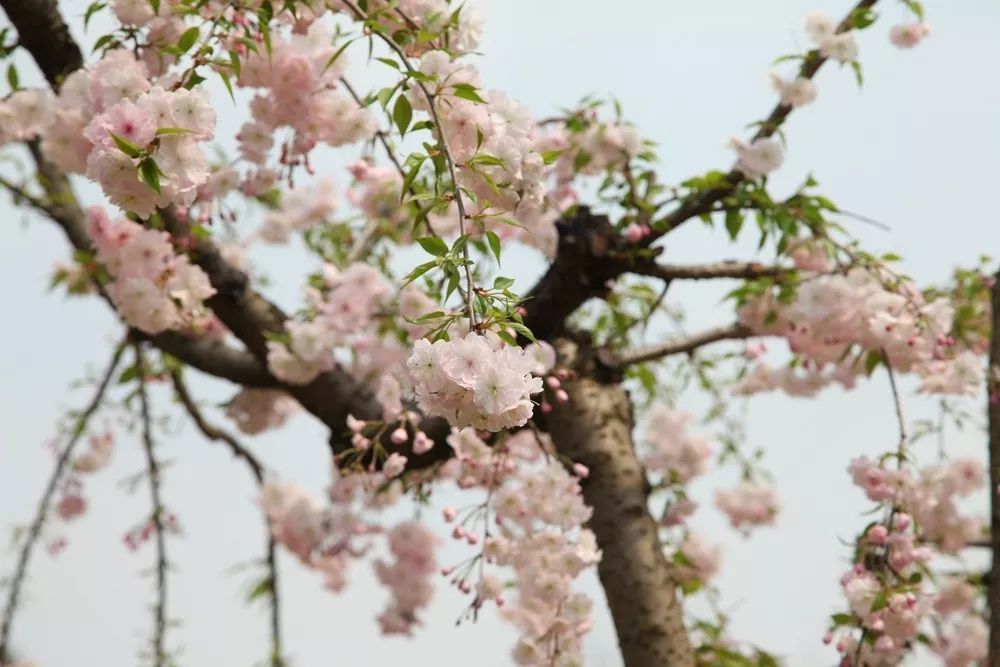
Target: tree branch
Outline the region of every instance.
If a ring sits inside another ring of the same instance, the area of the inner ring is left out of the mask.
[[[139,370],[139,385],[138,392],[142,431],[142,442],[146,460],[152,509],[151,518],[154,529],[156,552],[156,601],[154,607],[154,632],[151,644],[154,667],[165,667],[170,660],[164,648],[167,625],[166,609],[167,605],[167,569],[168,565],[165,534],[164,514],[165,510],[162,502],[160,468],[155,453],[155,444],[152,433],[152,420],[147,391],[146,374],[147,368],[140,343],[134,345],[136,366]]]
[[[172,331],[150,334],[133,329],[131,333],[133,339],[145,340],[198,370],[248,387],[274,387],[280,385],[266,368],[250,354],[219,342],[187,337]],[[22,187],[0,175],[0,185],[9,191],[15,199],[21,199],[59,225],[75,249],[91,252],[92,248],[86,228],[85,215],[69,185],[65,175],[45,160],[38,149],[37,142],[30,142],[29,147],[45,186],[47,200],[34,196]],[[110,304],[107,294],[99,288],[100,295]]]
[[[664,342],[660,344],[623,352],[612,359],[609,365],[614,368],[620,369],[635,364],[653,360],[672,355],[692,352],[705,345],[720,341],[745,339],[753,336],[754,332],[748,327],[739,323],[715,328],[683,339]]]
[[[787,267],[767,265],[755,262],[741,262],[728,260],[719,262],[694,265],[643,264],[633,267],[630,272],[639,275],[658,278],[665,280],[686,279],[695,280],[723,278],[748,279],[777,276],[796,271],[795,267]]]
[[[172,371],[171,379],[175,394],[198,429],[209,440],[222,442],[227,445],[234,455],[244,461],[250,469],[258,485],[264,481],[264,468],[257,458],[231,434],[207,421],[189,392],[180,371]],[[283,667],[281,632],[280,604],[278,571],[276,560],[276,545],[269,526],[265,525],[267,536],[267,545],[265,562],[268,570],[271,644],[270,661],[271,667]]]
[[[42,530],[54,493],[77,444],[84,434],[88,423],[101,404],[118,367],[126,344],[127,338],[116,346],[109,363],[99,382],[94,396],[77,418],[67,443],[58,456],[55,466],[37,507],[34,517],[20,550],[14,574],[10,582],[4,613],[0,625],[0,665],[6,664],[9,659],[9,640],[13,622],[31,555]]]
[[[992,550],[992,562],[987,591],[987,601],[990,628],[988,665],[1000,665],[1000,493],[998,489],[1000,485],[1000,271],[994,277],[994,282],[991,293],[992,317],[992,326],[989,358],[987,403],[989,441],[988,446],[990,485],[991,528],[990,543]]]

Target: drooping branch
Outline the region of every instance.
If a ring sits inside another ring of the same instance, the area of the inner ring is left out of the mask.
[[[576,371],[579,379],[564,384],[571,398],[568,403],[555,402],[553,411],[548,416],[549,432],[560,455],[590,468],[589,476],[581,482],[584,498],[594,511],[588,525],[594,532],[604,555],[597,568],[613,618],[624,663],[630,667],[693,667],[695,663],[671,570],[659,540],[657,525],[648,509],[649,482],[634,450],[631,433],[633,421],[630,399],[617,377],[599,378],[600,372],[586,350],[564,339],[556,343],[561,360]]]
[[[134,347],[136,360],[136,366],[139,370],[139,381],[138,393],[141,422],[141,437],[146,460],[147,471],[152,509],[150,520],[152,524],[156,551],[156,597],[154,605],[154,628],[151,646],[154,667],[163,667],[168,664],[169,658],[165,649],[165,644],[167,625],[167,606],[168,586],[167,577],[168,559],[166,541],[165,509],[162,501],[160,465],[155,452],[155,443],[152,432],[153,424],[148,395],[146,377],[148,371],[141,345],[137,343]]]
[[[0,627],[0,665],[5,664],[9,658],[9,642],[14,617],[17,610],[21,591],[25,580],[30,559],[48,514],[52,499],[59,482],[62,478],[74,450],[86,431],[87,424],[103,402],[105,395],[118,367],[126,344],[124,340],[115,347],[110,361],[100,379],[92,399],[79,414],[75,421],[67,442],[59,454],[45,489],[40,499],[33,519],[20,549],[14,574],[11,579]]]
[[[132,338],[145,340],[189,365],[208,374],[250,387],[272,387],[278,384],[263,365],[250,354],[216,341],[200,340],[169,331],[153,334],[132,330]],[[34,196],[17,184],[0,175],[0,186],[6,189],[17,199],[25,202],[60,226],[76,250],[92,251],[84,214],[64,175],[41,155],[36,142],[30,142],[29,148],[36,162],[46,193],[45,199]],[[110,305],[110,300],[103,289],[98,289],[101,295]]]
[[[748,327],[739,323],[729,325],[715,328],[678,340],[667,341],[661,344],[625,351],[610,360],[609,364],[620,369],[634,364],[650,361],[677,354],[691,353],[703,346],[716,342],[727,340],[742,340],[753,336],[754,332]]]
[[[180,371],[171,372],[171,379],[175,394],[189,416],[199,430],[207,439],[224,443],[236,457],[244,461],[251,471],[258,485],[264,481],[264,467],[254,455],[233,435],[221,428],[207,421],[189,391]],[[270,628],[271,642],[270,661],[271,667],[283,667],[284,661],[282,654],[279,578],[276,560],[276,545],[269,527],[265,525],[267,533],[267,541],[265,562],[268,572],[268,590],[270,614]]]
[[[987,599],[989,614],[990,631],[988,665],[1000,665],[1000,491],[1000,409],[1000,271],[994,277],[991,295],[992,317],[992,325],[987,382],[988,386],[987,399],[989,446],[989,459],[991,522],[991,531],[990,542],[992,549],[992,564],[988,584]]]

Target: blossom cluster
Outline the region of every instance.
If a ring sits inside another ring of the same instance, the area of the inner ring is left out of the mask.
[[[273,38],[269,53],[262,50],[246,53],[237,82],[239,86],[262,90],[250,103],[252,120],[243,125],[237,136],[241,155],[247,162],[262,166],[266,165],[278,128],[288,127],[294,132],[293,139],[281,150],[281,163],[290,164],[306,156],[319,143],[340,147],[372,137],[377,129],[375,118],[337,85],[347,61],[343,56],[331,61],[337,50],[327,26],[323,21],[313,21],[303,33]]]
[[[540,377],[550,369],[524,348],[508,345],[492,332],[483,335],[471,332],[464,337],[449,341],[439,340],[432,343],[425,339],[417,340],[407,364],[413,381],[415,395],[422,411],[427,415],[445,417],[453,426],[462,427],[470,426],[492,432],[524,425],[534,411],[531,396],[542,391],[543,385]]]
[[[381,307],[387,305],[392,288],[387,279],[376,269],[358,261],[342,271],[331,265],[324,266],[322,288],[309,288],[306,294],[316,315],[311,321],[289,321],[286,325],[288,344],[273,340],[268,343],[268,364],[275,376],[291,384],[307,384],[322,372],[332,369],[335,363],[333,354],[334,348],[368,332],[372,325],[372,319]]]
[[[113,279],[106,289],[117,310],[129,324],[147,333],[154,334],[170,329],[202,330],[210,325],[213,318],[203,302],[216,293],[203,269],[192,264],[186,255],[176,255],[168,233],[144,227],[127,219],[112,222],[101,207],[93,207],[88,212],[88,232],[98,258]]]
[[[68,75],[56,96],[38,91],[18,91],[0,105],[0,143],[40,136],[42,150],[47,159],[68,172],[84,173],[99,184],[112,202],[145,219],[156,209],[172,205],[189,206],[209,174],[205,158],[198,144],[214,137],[215,113],[204,91],[173,87],[171,81],[150,79],[146,64],[128,50],[114,49],[107,51],[99,62]]]
[[[755,367],[733,390],[745,394],[781,388],[792,394],[812,395],[829,382],[839,382],[850,389],[856,376],[863,372],[862,351],[878,354],[897,370],[918,372],[923,378],[922,390],[929,393],[964,394],[974,392],[982,381],[983,372],[974,355],[955,350],[950,334],[954,313],[947,299],[939,298],[929,301],[908,282],[889,290],[873,271],[857,266],[842,274],[835,273],[812,276],[801,283],[791,303],[781,303],[768,294],[751,300],[740,309],[740,320],[757,334],[783,337],[799,360],[800,372],[790,368],[777,370],[762,366]]]
[[[474,587],[469,581],[473,567],[442,569],[462,591],[476,590],[475,609],[490,601],[502,607],[501,614],[518,628],[521,636],[513,650],[513,661],[519,665],[580,664],[581,639],[591,626],[592,601],[585,594],[572,592],[571,585],[581,572],[599,562],[601,555],[592,532],[582,527],[592,513],[583,500],[578,476],[568,473],[562,465],[542,454],[539,437],[527,429],[514,433],[492,448],[486,445],[471,428],[454,431],[447,441],[456,454],[441,473],[446,477],[454,477],[461,488],[489,488],[489,499],[481,509],[457,520],[452,536],[473,545],[481,543],[477,523],[481,521],[484,536],[480,558],[490,565],[512,568],[515,577],[517,597],[507,604],[498,578],[491,573],[480,576]],[[458,511],[445,509],[445,519],[455,522]],[[587,475],[586,467],[576,466],[576,475]]]
[[[437,570],[433,547],[441,540],[436,534],[419,522],[409,521],[396,525],[388,534],[389,548],[395,560],[391,563],[376,560],[375,569],[379,581],[392,591],[393,603],[377,618],[384,634],[410,634],[416,619],[416,612],[429,603],[433,593],[432,577]]]

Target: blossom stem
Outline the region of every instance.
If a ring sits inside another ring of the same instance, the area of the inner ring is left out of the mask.
[[[0,664],[4,664],[10,659],[9,650],[9,639],[32,552],[40,536],[54,493],[75,448],[85,432],[89,421],[103,403],[104,397],[118,367],[126,345],[127,338],[116,346],[104,373],[91,400],[75,421],[68,441],[60,453],[45,489],[40,499],[32,522],[20,550],[15,571],[10,583],[4,612],[0,626]]]

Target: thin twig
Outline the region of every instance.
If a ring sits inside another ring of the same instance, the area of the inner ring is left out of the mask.
[[[716,328],[685,338],[623,352],[610,360],[610,364],[617,368],[622,368],[635,364],[650,361],[677,354],[690,353],[705,345],[725,340],[740,340],[755,336],[754,332],[748,327],[740,323],[728,325]]]
[[[0,630],[0,665],[8,659],[10,633],[25,579],[30,558],[47,516],[53,495],[77,444],[83,435],[91,418],[103,402],[104,397],[117,368],[126,345],[127,339],[118,344],[90,402],[78,416],[68,442],[59,455],[52,473],[37,507],[34,517],[20,550],[14,575],[11,581]]]
[[[207,439],[225,443],[236,457],[244,461],[251,471],[257,483],[261,484],[264,480],[264,467],[259,461],[235,436],[207,421],[189,391],[180,371],[172,371],[171,378],[175,394],[198,429]],[[280,606],[278,570],[276,560],[276,544],[267,526],[267,536],[266,565],[268,569],[270,599],[271,667],[283,667]]]
[[[465,236],[465,226],[466,212],[460,186],[458,182],[454,161],[450,153],[442,124],[437,109],[436,96],[429,91],[417,74],[405,53],[391,38],[377,29],[375,32],[400,58],[409,75],[427,100],[429,112],[437,135],[440,149],[447,165],[452,184],[452,190],[458,211],[460,236]],[[470,322],[475,328],[476,318],[473,303],[474,284],[471,276],[468,244],[462,244],[463,266],[467,284],[466,299]],[[344,4],[362,21],[367,21],[368,16],[349,0],[343,0]]]
[[[794,267],[771,266],[755,262],[723,261],[703,264],[691,265],[641,264],[629,269],[630,273],[667,280],[680,279],[691,279],[695,280],[719,278],[726,278],[749,279],[763,277],[777,276],[797,271]]]
[[[187,388],[180,371],[175,370],[171,374],[171,379],[176,396],[203,435],[211,440],[225,443],[236,457],[240,458],[250,467],[255,478],[258,483],[262,482],[264,478],[262,465],[253,454],[232,435],[220,428],[206,421],[204,417]]]
[[[145,452],[152,508],[151,518],[154,529],[156,552],[156,584],[157,594],[154,609],[154,633],[151,642],[155,667],[163,667],[167,664],[164,646],[167,623],[166,613],[167,601],[167,558],[164,519],[164,507],[162,502],[160,468],[154,452],[155,444],[152,433],[152,422],[145,374],[147,370],[141,343],[134,346],[137,367],[139,371],[139,384],[138,393],[142,426],[142,441]]]

